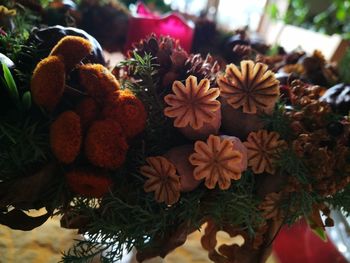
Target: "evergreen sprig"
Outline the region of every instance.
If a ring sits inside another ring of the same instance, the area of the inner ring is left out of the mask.
[[[284,150],[278,155],[278,159],[275,164],[279,171],[287,176],[291,176],[297,178],[300,183],[305,184],[310,183],[310,179],[311,180],[308,176],[308,172],[309,172],[305,163],[302,159],[297,156],[297,154],[291,149],[289,148]]]
[[[340,210],[348,217],[350,214],[350,185],[348,185],[348,186],[334,195],[329,197],[327,197],[325,201],[329,204],[330,204],[333,209]]]
[[[0,180],[14,179],[14,177],[25,175],[29,167],[42,163],[48,160],[50,155],[49,141],[48,137],[47,126],[33,120],[29,117],[25,117],[23,121],[14,123],[3,121],[0,122],[0,146],[1,144],[0,153]]]
[[[281,205],[281,209],[285,214],[284,223],[290,225],[294,223],[299,219],[303,217],[308,218],[312,211],[313,205],[319,202],[318,197],[315,193],[307,191],[301,189],[300,191],[296,192],[289,193],[289,195],[286,199],[282,201]]]
[[[146,54],[142,57],[135,52],[134,53],[134,58],[129,59],[121,63],[120,67],[123,67],[129,70],[134,81],[128,81],[122,82],[125,88],[131,89],[144,104],[149,117],[147,121],[147,125],[145,129],[145,136],[147,145],[145,147],[150,155],[159,155],[164,153],[164,150],[167,150],[174,146],[184,144],[188,142],[173,126],[172,121],[163,114],[165,104],[164,106],[163,97],[165,96],[164,91],[158,89],[159,85],[158,70],[157,72],[158,65],[154,63],[155,59],[150,54]]]
[[[179,228],[185,227],[191,230],[199,229],[204,222],[206,218],[212,218],[220,227],[227,224],[239,226],[253,234],[255,227],[263,220],[257,208],[258,201],[253,192],[254,177],[252,173],[246,172],[239,181],[233,183],[230,189],[223,191],[219,189],[209,190],[203,185],[188,193],[182,193],[179,201],[171,206],[156,202],[153,193],[145,193],[143,187],[145,179],[139,172],[139,167],[145,164],[145,157],[163,154],[174,146],[182,145],[188,143],[177,131],[172,124],[164,115],[163,94],[157,89],[158,85],[156,66],[151,56],[147,54],[143,57],[136,55],[134,59],[123,62],[123,66],[133,71],[133,81],[122,82],[124,87],[131,89],[145,104],[148,114],[148,123],[143,136],[131,144],[126,160],[123,166],[112,175],[116,182],[113,192],[102,199],[99,205],[91,205],[87,201],[75,200],[70,210],[74,214],[85,216],[90,219],[85,231],[88,240],[78,242],[63,258],[63,262],[84,262],[91,259],[94,255],[89,251],[98,251],[100,259],[104,262],[111,262],[122,257],[124,251],[130,251],[134,246],[140,251],[151,248],[156,249],[161,239],[168,238]]]
[[[291,138],[292,134],[292,132],[290,128],[290,120],[286,115],[286,110],[287,112],[286,105],[282,102],[277,102],[275,106],[275,108],[272,114],[264,114],[260,116],[265,126],[268,130],[271,130],[279,133],[281,137],[281,139],[287,140]]]

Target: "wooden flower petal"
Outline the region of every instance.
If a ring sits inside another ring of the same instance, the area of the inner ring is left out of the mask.
[[[145,183],[144,188],[145,192],[155,192],[155,198],[157,202],[164,202],[169,205],[176,203],[179,199],[180,195],[180,177],[176,173],[176,169],[174,165],[165,158],[161,156],[157,156],[155,157],[150,157],[146,159],[148,165],[143,165],[140,169],[141,174],[148,178]]]
[[[238,151],[233,149],[233,144],[230,140],[222,139],[218,136],[210,135],[206,143],[198,140],[195,144],[194,152],[189,158],[190,163],[196,167],[194,170],[194,177],[198,180],[205,178],[205,184],[207,188],[212,189],[218,184],[220,189],[224,190],[229,188],[231,184],[231,180],[238,180],[241,176],[240,164],[242,159],[242,154]]]
[[[275,159],[279,149],[280,149],[285,145],[285,141],[279,139],[279,134],[276,132],[269,132],[265,130],[260,130],[257,132],[251,132],[248,137],[246,142],[244,144],[248,151],[248,166],[252,167],[253,173],[258,174],[262,173],[265,171],[271,174],[273,174],[275,170],[273,163]]]
[[[188,125],[197,130],[201,128],[206,123],[213,121],[216,116],[215,112],[220,109],[220,102],[216,100],[220,93],[218,88],[209,88],[210,84],[209,79],[202,79],[197,86],[197,78],[193,76],[189,76],[186,80],[186,85],[184,85],[179,81],[175,81],[172,88],[173,94],[166,95],[164,99],[169,106],[165,108],[164,113],[167,117],[175,118],[174,126],[180,128],[185,127]]]
[[[252,61],[241,61],[241,71],[233,64],[228,65],[225,72],[225,75],[219,76],[217,81],[220,89],[220,93],[222,97],[226,98],[228,104],[229,104],[236,109],[243,107],[243,112],[246,113],[255,114],[259,110],[263,111],[272,108],[279,96],[279,82],[275,77],[272,71],[268,70],[267,65],[260,63],[255,63]]]

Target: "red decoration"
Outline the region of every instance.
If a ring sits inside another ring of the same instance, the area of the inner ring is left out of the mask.
[[[294,263],[298,262],[307,263],[345,263],[347,262],[331,241],[325,242],[323,241],[312,232],[305,221],[301,220],[290,227],[284,226],[274,242],[274,252],[281,263]]]
[[[128,29],[127,42],[124,50],[128,50],[132,48],[132,44],[148,36],[152,33],[154,33],[159,36],[163,35],[164,36],[168,35],[173,38],[179,41],[181,47],[188,52],[190,52],[192,44],[193,34],[193,26],[186,22],[182,17],[175,13],[163,16],[159,16],[153,13],[149,10],[140,2],[137,7],[137,15],[130,18]]]

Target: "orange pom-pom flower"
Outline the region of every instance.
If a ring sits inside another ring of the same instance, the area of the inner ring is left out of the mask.
[[[74,170],[65,174],[68,185],[71,191],[79,195],[87,197],[98,198],[102,197],[109,192],[113,185],[113,181],[107,176],[102,173],[98,173],[93,171],[81,170]]]
[[[124,163],[128,146],[126,139],[123,133],[120,125],[115,121],[109,119],[107,120],[103,120],[95,121],[90,127],[87,134],[85,142],[85,153],[90,162],[96,166],[111,169],[115,169],[119,167]]]
[[[75,110],[76,113],[80,116],[82,127],[84,128],[88,127],[91,123],[97,119],[99,113],[99,109],[97,104],[94,99],[90,98],[84,98],[84,99],[80,101]]]
[[[72,111],[66,111],[61,114],[52,124],[50,128],[50,143],[52,151],[56,158],[61,162],[67,164],[72,163],[75,159],[79,153],[82,139],[80,119],[76,113]]]
[[[38,105],[43,107],[48,110],[53,110],[60,100],[63,94],[65,87],[65,67],[62,61],[59,57],[55,56],[49,56],[38,63],[33,73],[31,81],[31,92],[34,102]]]
[[[93,47],[89,40],[76,36],[65,36],[55,45],[50,54],[50,56],[54,55],[55,56],[60,56],[64,62],[67,71],[73,69],[80,61],[91,53],[93,49]]]
[[[103,102],[107,97],[111,96],[114,92],[120,88],[119,83],[113,74],[106,68],[102,65],[98,64],[86,64],[80,66],[79,69],[80,84],[84,87],[89,95],[94,98],[98,100]]]
[[[124,133],[127,138],[131,138],[142,132],[144,129],[146,124],[147,114],[145,108],[143,104],[131,91],[127,90],[123,90],[115,93],[110,101],[103,110],[103,116],[108,119],[112,119],[118,121],[122,128]]]

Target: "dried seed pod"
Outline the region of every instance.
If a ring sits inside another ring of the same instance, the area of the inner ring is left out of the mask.
[[[196,180],[193,175],[194,167],[189,161],[189,157],[193,152],[193,145],[182,145],[184,146],[179,146],[171,149],[163,155],[176,167],[177,172],[180,177],[180,192],[188,192],[196,189],[201,182],[201,180]]]
[[[180,197],[180,178],[176,172],[175,166],[165,158],[161,156],[155,156],[146,158],[148,165],[145,165],[140,168],[140,173],[149,179],[145,183],[144,188],[145,192],[155,192],[155,198],[157,202],[164,202],[169,205],[176,203]]]
[[[230,140],[222,139],[218,136],[210,135],[206,142],[198,141],[195,144],[194,153],[189,158],[190,163],[196,167],[194,171],[194,177],[198,180],[205,179],[205,184],[207,188],[212,189],[218,184],[220,189],[224,190],[229,188],[231,185],[231,180],[238,180],[241,176],[241,166],[242,154],[237,150],[233,150],[233,144]]]
[[[279,134],[276,132],[269,132],[265,130],[259,130],[261,131],[249,133],[247,140],[244,144],[248,151],[248,166],[251,166],[254,173],[259,174],[265,171],[268,173],[273,174],[275,170],[273,163],[279,150],[285,146],[285,141],[279,139]]]
[[[267,112],[271,110],[279,97],[279,82],[275,77],[273,72],[269,70],[267,65],[260,63],[255,63],[252,61],[241,61],[241,71],[233,64],[228,65],[226,68],[225,75],[218,78],[217,81],[220,88],[221,96],[224,97],[229,105],[236,109],[243,107],[243,113],[255,114],[259,111]]]
[[[164,100],[170,106],[165,108],[164,113],[167,117],[175,118],[174,126],[179,128],[186,135],[192,139],[205,139],[210,134],[216,134],[218,131],[221,123],[220,102],[216,99],[219,95],[219,89],[215,88],[210,88],[209,84],[209,80],[205,79],[201,80],[197,85],[197,77],[191,76],[186,79],[186,85],[184,85],[179,81],[175,81],[172,88],[174,93],[165,96]]]

